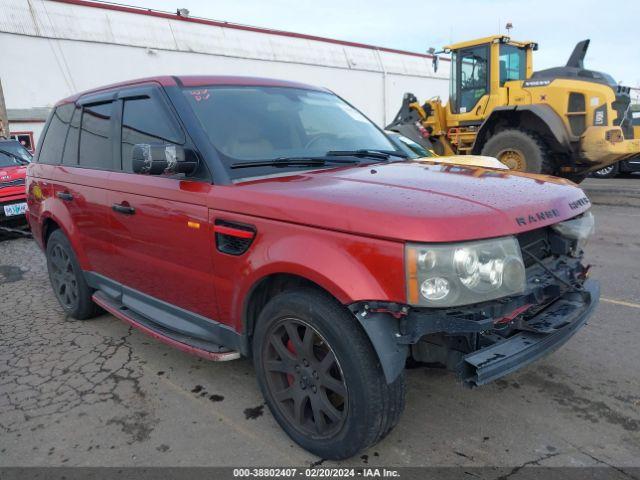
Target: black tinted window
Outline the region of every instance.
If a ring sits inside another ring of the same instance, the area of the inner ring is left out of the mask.
[[[74,108],[74,104],[65,104],[54,109],[38,158],[38,162],[49,164],[58,164],[61,162],[65,140],[68,128]]]
[[[65,145],[62,162],[66,165],[78,165],[78,146],[80,127],[80,120],[82,111],[80,107],[77,107],[74,111],[70,124]]]
[[[132,151],[135,144],[165,143],[178,144],[184,144],[184,137],[169,111],[158,100],[151,98],[139,98],[124,101],[122,125],[122,167],[125,172],[132,172],[131,161]]]
[[[79,163],[81,166],[101,169],[113,169],[113,164],[111,134],[111,119],[113,107],[113,103],[105,103],[101,104],[84,106],[82,115],[80,141],[79,156]]]

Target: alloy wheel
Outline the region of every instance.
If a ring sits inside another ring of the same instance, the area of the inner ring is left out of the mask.
[[[76,305],[79,298],[79,288],[70,255],[60,244],[56,244],[52,249],[50,253],[50,277],[54,291],[58,299],[63,306],[68,309],[73,309]]]
[[[276,407],[293,427],[305,435],[316,437],[330,437],[340,430],[346,418],[348,410],[348,393],[342,370],[334,352],[330,346],[315,328],[300,319],[294,318],[282,318],[273,324],[267,333],[262,350],[262,358],[266,379],[266,384]]]

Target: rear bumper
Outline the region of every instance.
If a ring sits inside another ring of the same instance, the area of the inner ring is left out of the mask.
[[[461,368],[461,376],[464,382],[470,385],[483,385],[515,371],[554,351],[568,341],[586,322],[591,315],[599,300],[600,292],[599,284],[594,280],[587,280],[584,284],[584,291],[580,293],[571,292],[566,294],[538,315],[529,320],[528,324],[545,326],[548,333],[543,333],[526,331],[518,333],[511,337],[500,341],[490,346],[464,356]]]

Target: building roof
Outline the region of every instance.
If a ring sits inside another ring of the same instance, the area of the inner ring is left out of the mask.
[[[129,13],[207,25],[254,32],[286,37],[318,41],[335,44],[401,54],[426,58],[433,58],[433,55],[372,45],[363,43],[342,40],[281,30],[246,25],[198,17],[179,15],[175,13],[120,4],[116,3],[92,0],[50,0],[56,2],[83,6],[95,8]],[[448,58],[442,58],[442,60],[448,61]]]

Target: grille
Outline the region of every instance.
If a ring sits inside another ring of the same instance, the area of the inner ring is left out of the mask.
[[[0,182],[0,188],[6,188],[16,186],[25,185],[25,179],[21,178],[22,179],[17,179],[9,181],[4,182]]]
[[[535,263],[535,261],[531,256],[524,253],[524,249],[525,249],[537,258],[541,260],[551,256],[551,249],[549,239],[549,231],[548,227],[538,229],[522,233],[517,235],[517,239],[520,247],[523,251],[522,256],[526,268]]]

